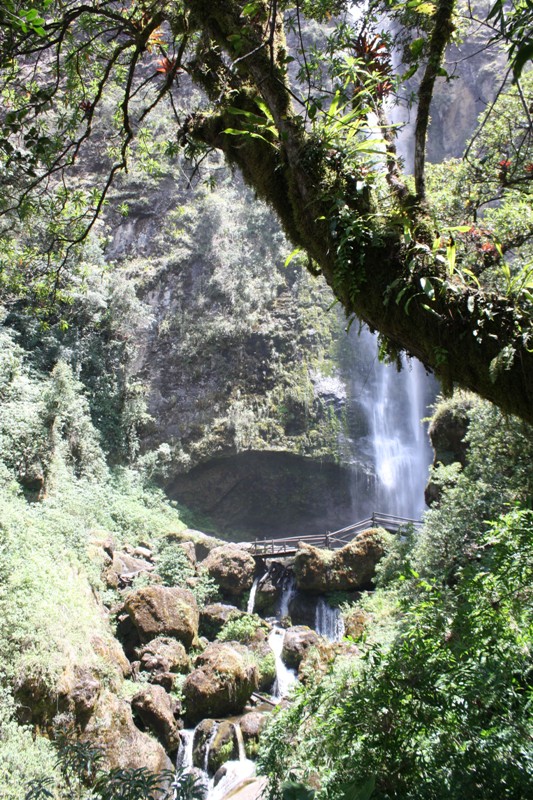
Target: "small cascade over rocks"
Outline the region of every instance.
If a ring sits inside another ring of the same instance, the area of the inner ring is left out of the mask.
[[[315,621],[314,630],[319,634],[331,642],[336,642],[341,641],[344,635],[344,623],[339,608],[330,606],[323,597],[319,597],[316,604]]]
[[[268,641],[271,648],[274,654],[276,671],[276,679],[272,691],[272,695],[275,700],[280,700],[289,693],[291,687],[296,683],[297,679],[295,672],[286,666],[281,657],[285,635],[285,630],[275,624],[270,634]]]
[[[281,621],[290,614],[290,605],[296,593],[296,582],[295,577],[292,571],[287,570],[282,585],[282,594],[280,600],[278,616]]]
[[[247,605],[247,613],[251,614],[254,612],[255,604],[255,600],[257,591],[261,578],[258,576],[256,576],[252,585]]]
[[[185,673],[182,704],[173,704],[172,713],[187,724],[198,723],[194,729],[190,727],[180,730],[176,737],[176,772],[174,784],[175,799],[180,796],[181,787],[191,777],[196,780],[205,800],[229,800],[236,793],[265,790],[265,779],[255,777],[255,763],[246,755],[256,753],[261,731],[272,708],[289,695],[300,670],[303,680],[314,667],[314,659],[327,658],[342,647],[343,626],[339,610],[326,603],[326,593],[303,587],[294,556],[290,561],[269,559],[258,564],[256,575],[251,577],[246,612],[233,605],[213,606],[208,615],[203,608],[203,635],[198,638],[199,652],[182,646],[187,658],[178,664]],[[132,649],[132,654],[141,657],[138,668],[150,686],[161,678],[171,676],[168,638],[160,635],[146,644]],[[275,616],[259,618],[255,613],[256,608],[276,612]],[[228,692],[232,701],[230,705],[222,703]],[[261,674],[265,676],[264,685],[260,681]]]
[[[180,733],[181,744],[178,751],[176,762],[176,767],[177,771],[187,771],[193,768],[193,751],[194,735],[195,729],[183,729]]]

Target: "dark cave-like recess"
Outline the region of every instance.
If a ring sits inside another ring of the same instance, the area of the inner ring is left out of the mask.
[[[240,539],[248,539],[324,533],[344,527],[371,514],[370,501],[359,499],[366,494],[370,498],[369,485],[372,479],[362,473],[333,463],[323,463],[286,452],[261,452],[247,452],[214,459],[170,480],[166,487],[169,496],[201,518],[205,518],[215,530],[227,536],[234,534]],[[359,501],[353,499],[357,494]]]

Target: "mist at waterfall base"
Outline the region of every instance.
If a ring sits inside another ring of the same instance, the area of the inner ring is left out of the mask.
[[[421,421],[429,415],[429,408],[435,398],[437,390],[436,382],[416,359],[402,359],[402,368],[399,372],[394,364],[384,364],[379,361],[377,338],[366,329],[358,330],[355,323],[347,334],[343,357],[343,379],[347,388],[345,429],[339,438],[340,455],[343,462],[353,469],[354,478],[351,484],[351,498],[353,522],[377,512],[418,520],[425,509],[424,492],[432,456],[426,424]]]

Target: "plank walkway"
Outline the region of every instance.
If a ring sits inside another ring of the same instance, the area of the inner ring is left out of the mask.
[[[349,543],[363,531],[375,527],[381,527],[394,533],[407,526],[411,526],[418,530],[422,521],[374,512],[372,516],[339,530],[322,534],[275,538],[271,539],[258,539],[248,544],[248,550],[254,558],[288,557],[295,554],[300,543],[306,543],[322,549],[339,549]]]

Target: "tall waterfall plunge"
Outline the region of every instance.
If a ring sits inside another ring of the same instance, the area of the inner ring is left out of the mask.
[[[347,387],[346,412],[346,431],[341,437],[341,455],[344,460],[366,476],[365,481],[360,478],[352,482],[352,504],[354,521],[370,514],[374,511],[411,518],[419,518],[424,508],[424,490],[432,457],[429,441],[422,422],[436,393],[436,384],[418,361],[403,362],[403,368],[399,373],[395,366],[380,363],[377,354],[377,338],[364,328],[359,334],[354,324],[346,340],[343,377]]]

